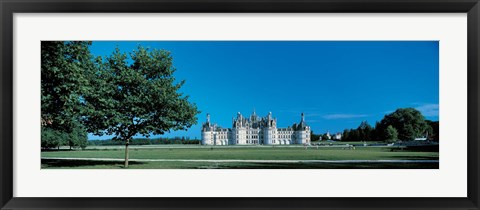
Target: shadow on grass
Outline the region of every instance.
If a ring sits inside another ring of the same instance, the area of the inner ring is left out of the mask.
[[[217,164],[215,168],[210,166],[210,169],[439,169],[439,163],[247,163],[245,164]]]
[[[70,151],[76,151],[73,149],[67,149],[61,148],[63,149],[41,149],[41,152],[55,152]]]
[[[41,162],[42,165],[42,169],[55,168],[76,168],[87,167],[91,168],[97,166],[100,168],[124,168],[124,163],[120,161],[108,161],[86,160],[66,160],[46,159],[42,159]],[[133,161],[129,161],[129,165],[142,165],[145,163]]]
[[[401,160],[405,159],[412,160],[439,160],[439,157],[437,157],[421,156],[422,155],[416,156],[399,155],[396,155],[392,156],[381,156],[385,159],[396,159]],[[378,158],[381,159],[383,158]]]

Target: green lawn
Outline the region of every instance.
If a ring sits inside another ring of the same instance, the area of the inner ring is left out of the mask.
[[[180,148],[130,149],[130,159],[206,159],[210,160],[219,159],[224,159],[269,160],[371,160],[410,159],[438,159],[438,152],[414,152],[402,151],[392,152],[387,148],[362,147],[358,147],[354,150],[339,148],[322,148],[316,149],[313,147],[306,150],[304,148],[294,147],[290,148],[280,147],[275,148],[271,147],[251,148],[211,148]],[[96,150],[74,151],[42,152],[42,157],[61,157],[116,158],[124,158],[124,149],[116,149],[114,150]]]
[[[228,147],[171,148],[130,148],[130,159],[161,159],[224,160],[222,159],[231,160],[394,160],[398,159],[407,160],[438,160],[438,152],[422,152],[400,151],[392,152],[389,148],[367,147],[358,147],[354,150],[345,149],[336,147],[311,147],[306,150],[302,147],[274,147],[269,146],[257,147],[233,147]],[[361,163],[349,164],[327,163],[229,163],[185,162],[177,162],[133,162],[130,168],[438,168],[438,164],[426,163],[415,164],[413,163]],[[42,152],[42,157],[98,158],[124,158],[124,149],[105,149],[103,150],[65,151],[56,151]],[[118,168],[122,166],[122,162],[64,160],[42,160],[42,168]]]

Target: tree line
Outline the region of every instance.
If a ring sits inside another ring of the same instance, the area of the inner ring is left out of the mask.
[[[375,124],[374,128],[366,121],[362,121],[358,127],[354,129],[345,129],[342,134],[341,141],[345,141],[349,142],[354,141],[382,141],[387,142],[408,141],[415,140],[415,138],[425,137],[428,140],[439,141],[439,121],[434,121],[426,120],[422,114],[417,110],[413,108],[401,108],[389,114],[385,115],[383,119]],[[312,134],[312,141],[321,139],[323,140],[327,139],[326,134],[320,134],[318,135]]]
[[[190,139],[183,137],[176,137],[172,138],[157,138],[153,139],[143,138],[134,138],[130,141],[130,145],[144,145],[171,144],[193,144],[197,145],[201,143],[201,140],[195,139]],[[92,140],[88,141],[88,145],[91,146],[100,146],[119,145],[123,145],[123,142],[109,139],[110,140]]]
[[[54,129],[49,127],[42,127],[41,134],[41,145],[42,149],[50,149],[55,148],[60,149],[60,146],[69,146],[70,149],[79,149],[77,148],[85,149],[88,145],[88,135],[86,131],[80,124],[76,124],[69,133],[64,131]]]

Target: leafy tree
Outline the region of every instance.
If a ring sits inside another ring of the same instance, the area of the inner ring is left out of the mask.
[[[439,141],[439,121],[434,121],[426,120],[427,124],[429,125],[428,134],[428,139],[431,140],[435,141]]]
[[[42,127],[41,134],[41,147],[45,149],[48,149],[55,148],[59,149],[59,147],[64,145],[67,143],[65,142],[68,138],[67,134],[58,130],[56,130],[52,128],[46,127]]]
[[[45,149],[57,148],[58,150],[60,146],[70,146],[70,149],[75,148],[80,148],[85,149],[88,143],[86,130],[77,122],[74,123],[75,126],[70,133],[61,130],[57,130],[53,128],[47,127],[42,127],[41,134],[41,147]]]
[[[312,130],[310,134],[311,138],[311,141],[319,141],[321,136],[321,135],[314,134],[314,133]]]
[[[322,140],[329,140],[330,139],[326,133],[322,135]]]
[[[341,141],[348,141],[350,138],[349,132],[350,133],[348,129],[344,129],[344,132],[343,130]]]
[[[176,82],[174,75],[175,69],[172,65],[172,58],[169,52],[162,50],[148,50],[140,46],[128,56],[117,48],[112,55],[106,58],[90,80],[91,86],[97,87],[84,97],[83,101],[86,112],[83,120],[89,132],[99,135],[115,135],[114,139],[122,140],[125,144],[125,167],[128,167],[128,145],[133,136],[139,134],[148,137],[152,134],[163,134],[167,131],[185,129],[190,127],[197,122],[196,116],[199,112],[195,104],[189,102],[187,97],[178,91],[185,81]]]
[[[371,140],[379,141],[383,141],[384,139],[383,140],[384,131],[380,131],[379,129],[380,125],[380,122],[377,121],[375,124],[375,126],[372,131],[371,134]]]
[[[358,137],[357,141],[371,141],[372,139],[372,134],[373,130],[372,126],[369,125],[367,121],[362,121],[358,128],[357,127]]]
[[[349,136],[349,140],[347,141],[360,141],[361,139],[358,129],[350,129]]]
[[[398,138],[398,134],[397,130],[392,126],[390,125],[386,128],[385,133],[384,139],[388,142],[395,142]]]
[[[398,134],[398,139],[403,140],[414,140],[416,137],[423,136],[428,128],[428,125],[423,115],[417,110],[413,108],[400,108],[394,112],[385,116],[380,122],[377,127],[378,132],[384,132],[389,125],[393,126],[397,130]]]
[[[87,147],[88,141],[88,134],[86,131],[86,129],[79,123],[77,122],[76,121],[75,126],[71,133],[67,133],[67,136],[68,146],[70,146],[70,149],[75,148],[79,148],[84,149]]]
[[[81,96],[87,88],[87,77],[88,73],[93,66],[92,57],[88,48],[91,42],[75,42],[53,41],[41,41],[41,114],[42,126],[69,133],[74,129],[75,123],[80,115],[80,107]]]
[[[53,148],[68,145],[72,147],[78,147],[85,148],[87,143],[87,134],[85,130],[78,121],[81,115],[81,97],[87,89],[86,84],[88,80],[89,73],[93,67],[92,58],[88,48],[92,42],[80,42],[74,41],[70,42],[58,41],[41,41],[41,115],[42,135],[41,144],[42,148]]]

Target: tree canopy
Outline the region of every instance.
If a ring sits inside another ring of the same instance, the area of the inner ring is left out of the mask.
[[[435,141],[439,141],[439,121],[434,121],[426,120],[427,124],[431,127],[428,130],[428,139],[431,140]]]
[[[388,125],[384,133],[385,133],[385,136],[384,137],[385,141],[390,142],[394,142],[396,141],[398,137],[398,133],[396,129],[393,126],[389,125]]]
[[[321,140],[321,136],[323,135],[319,134],[315,134],[312,130],[310,133],[312,143],[313,141],[317,141]]]
[[[164,50],[154,49],[150,51],[140,46],[130,54],[123,53],[117,48],[112,55],[105,58],[93,74],[90,80],[90,87],[96,87],[84,96],[83,105],[85,112],[83,121],[89,132],[99,135],[114,135],[116,139],[126,141],[126,159],[125,166],[128,167],[128,148],[129,140],[135,135],[140,134],[147,137],[153,134],[163,134],[170,130],[182,130],[190,127],[197,122],[198,109],[194,103],[189,102],[188,97],[179,91],[185,81],[176,81],[174,75],[175,69],[172,64],[173,60],[171,54]]]
[[[82,125],[75,121],[73,129],[71,132],[65,132],[61,130],[57,130],[49,127],[42,127],[41,134],[41,148],[46,149],[58,148],[61,146],[69,146],[70,149],[75,148],[79,148],[83,149],[87,147],[88,141],[88,135],[85,129]]]
[[[70,42],[58,41],[41,41],[41,124],[42,128],[41,143],[41,147],[45,149],[50,148],[58,148],[61,146],[70,146],[70,148],[85,148],[87,144],[87,133],[83,126],[80,124],[79,120],[82,115],[81,104],[81,96],[85,94],[88,89],[87,85],[89,72],[93,67],[92,56],[89,50],[90,42],[78,42],[74,41]]]
[[[345,129],[343,132],[341,140],[344,141],[370,141],[374,139],[373,133],[374,129],[367,121],[362,121],[359,126],[355,129]]]
[[[85,94],[86,88],[88,71],[93,67],[92,57],[88,48],[91,42],[74,42],[52,41],[42,41],[41,46],[41,114],[42,126],[56,130],[69,133],[73,131],[76,126],[75,123],[81,115],[80,104],[80,96]]]
[[[385,131],[390,125],[397,130],[398,134],[398,140],[413,140],[418,137],[425,136],[426,132],[429,127],[423,115],[417,110],[413,108],[400,108],[394,112],[385,116],[378,124],[376,128],[380,131]]]

